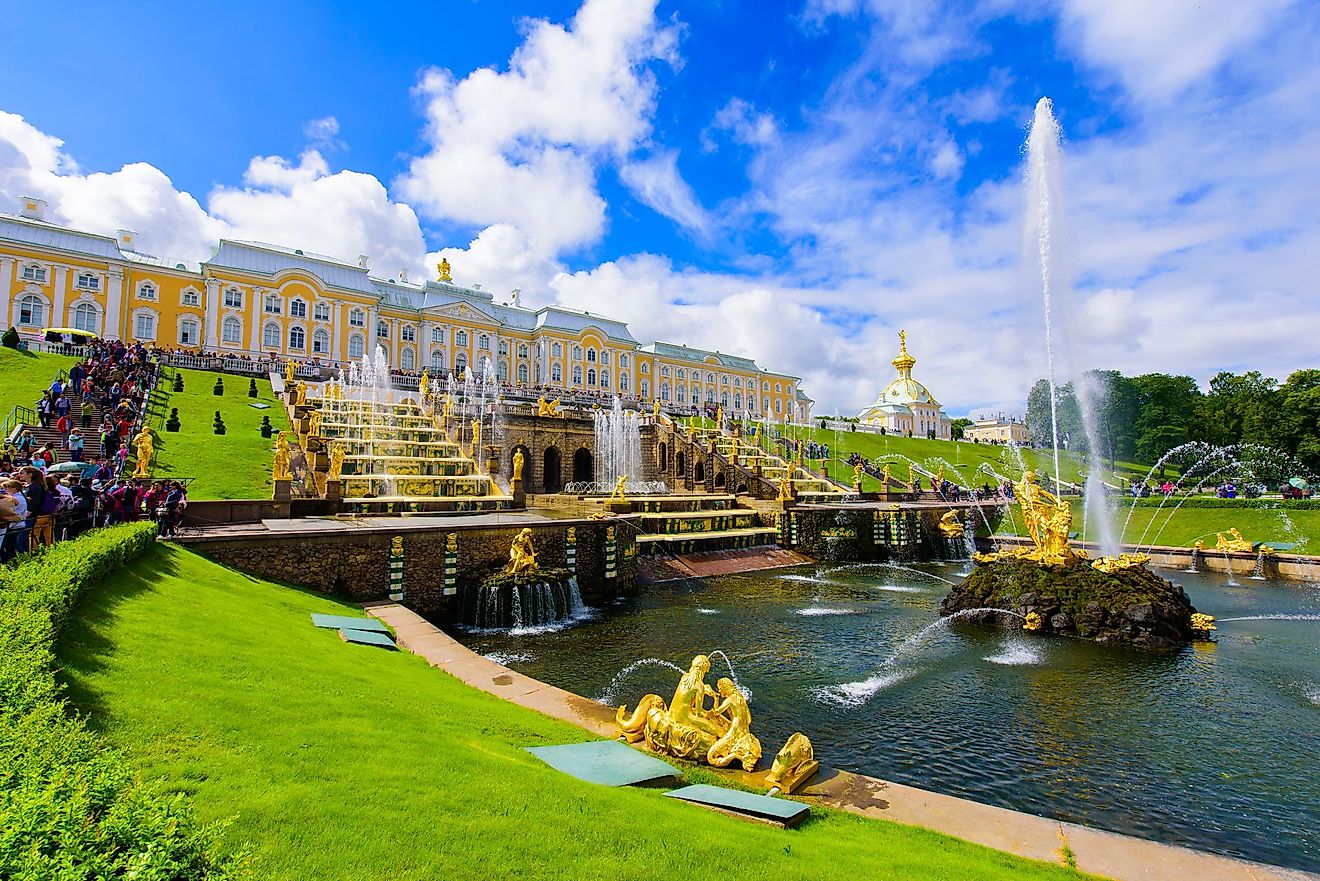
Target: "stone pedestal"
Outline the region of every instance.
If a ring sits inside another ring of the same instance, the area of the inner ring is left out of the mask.
[[[526,508],[526,494],[522,478],[518,477],[511,481],[511,491],[514,508]]]
[[[280,502],[287,502],[291,500],[292,494],[292,479],[276,479],[274,482],[274,489],[273,500]]]
[[[605,504],[606,510],[615,514],[629,514],[632,510],[632,503],[627,501],[607,501]]]
[[[779,511],[788,511],[796,507],[797,503],[797,499],[789,499],[787,500],[776,500],[776,506]]]
[[[325,485],[325,497],[327,500],[336,501],[342,500],[342,481],[338,479],[331,479],[327,478]]]

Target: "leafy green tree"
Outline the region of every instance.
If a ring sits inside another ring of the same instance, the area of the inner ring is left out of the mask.
[[[1320,369],[1304,369],[1292,373],[1278,390],[1276,410],[1267,417],[1274,445],[1296,456],[1314,473],[1320,473]]]
[[[1078,404],[1070,382],[1057,388],[1057,411],[1060,447],[1083,452],[1087,452],[1087,440]],[[1026,416],[1028,430],[1033,444],[1039,447],[1053,447],[1049,384],[1047,379],[1041,379],[1033,387],[1029,395]]]
[[[1188,376],[1173,376],[1155,373],[1136,377],[1131,381],[1137,393],[1139,405],[1139,413],[1135,425],[1135,443],[1137,456],[1144,461],[1154,462],[1175,447],[1195,438],[1193,431],[1200,409],[1202,395],[1194,379]]]
[[[19,346],[20,338],[16,329],[11,325],[0,337],[0,344],[6,348],[17,349]]]
[[[1132,458],[1136,452],[1135,428],[1140,410],[1140,401],[1137,389],[1133,382],[1115,370],[1097,370],[1086,373],[1084,380],[1089,387],[1099,448],[1095,453],[1108,459],[1111,472],[1118,458]]]
[[[972,420],[965,418],[952,419],[951,426],[951,438],[954,440],[961,440],[964,436],[965,429],[972,424]]]
[[[1222,371],[1211,380],[1209,393],[1202,399],[1199,418],[1200,429],[1204,440],[1220,446],[1242,443],[1254,443],[1273,445],[1273,414],[1277,409],[1277,380],[1263,376],[1258,370],[1239,375]]]

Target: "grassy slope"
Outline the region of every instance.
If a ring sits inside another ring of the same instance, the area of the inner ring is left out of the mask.
[[[259,430],[263,415],[268,415],[276,431],[289,430],[289,422],[266,379],[257,379],[258,399],[247,397],[248,377],[223,374],[225,394],[217,398],[212,391],[218,373],[183,369],[184,392],[172,392],[173,368],[167,368],[154,394],[152,426],[156,433],[157,458],[151,473],[158,477],[196,477],[189,487],[189,497],[195,500],[218,499],[270,498],[272,490],[271,475],[273,440],[263,439]],[[171,408],[177,406],[182,429],[177,433],[166,433],[163,426]],[[213,434],[213,416],[218,408],[228,431],[223,437]],[[255,400],[271,405],[269,410],[259,410],[248,406]]]
[[[4,418],[15,405],[33,406],[44,390],[48,388],[60,368],[67,369],[77,362],[75,358],[53,354],[22,352],[0,346],[0,419]]]
[[[1320,544],[1320,510],[1307,509],[1281,510],[1205,508],[1183,507],[1174,512],[1172,503],[1163,509],[1135,507],[1124,532],[1123,528],[1129,509],[1124,508],[1111,512],[1115,535],[1128,543],[1150,544],[1154,541],[1161,545],[1190,546],[1200,537],[1209,548],[1215,545],[1215,533],[1235,526],[1251,541],[1295,542],[1305,537],[1313,537],[1304,551],[1313,553]],[[1074,529],[1081,531],[1081,505],[1074,503]],[[998,531],[1011,534],[1014,525],[1005,517]],[[1092,527],[1087,534],[1087,539],[1096,540],[1096,532]],[[1018,534],[1025,534],[1020,518],[1016,524]],[[1285,514],[1292,525],[1291,533],[1280,514]]]
[[[615,878],[635,875],[638,867],[696,877],[955,879],[1074,877],[1066,870],[1019,859],[922,830],[825,811],[791,833],[748,824],[663,798],[659,791],[602,788],[574,780],[542,765],[520,747],[587,739],[584,732],[468,688],[413,656],[345,645],[334,632],[311,628],[307,613],[348,611],[330,599],[244,577],[179,548],[162,546],[146,559],[111,578],[86,600],[58,651],[73,701],[159,785],[192,793],[201,819],[237,816],[226,841],[255,850],[255,876],[272,879]]]

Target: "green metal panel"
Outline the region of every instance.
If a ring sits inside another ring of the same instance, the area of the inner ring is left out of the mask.
[[[810,812],[807,806],[792,800],[776,798],[703,784],[698,784],[667,792],[666,796],[744,814],[770,819],[790,825],[799,821]]]
[[[527,747],[527,751],[555,769],[585,781],[610,786],[632,785],[677,778],[678,770],[667,763],[632,748],[618,741],[595,741],[583,743],[544,747]]]
[[[395,644],[388,634],[372,631],[357,630],[344,628],[339,630],[340,635],[346,642],[387,648],[392,650],[396,649]]]
[[[374,618],[361,617],[338,616],[319,614],[311,614],[313,624],[317,627],[336,629],[346,628],[361,631],[372,631],[384,633],[388,632],[386,625]]]

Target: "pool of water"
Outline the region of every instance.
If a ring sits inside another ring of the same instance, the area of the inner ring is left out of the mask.
[[[612,704],[633,704],[647,691],[670,697],[678,675],[662,661],[685,668],[693,654],[716,652],[709,682],[733,669],[749,700],[767,762],[794,730],[806,732],[827,764],[975,800],[1142,837],[1313,871],[1320,870],[1320,769],[1320,586],[1242,579],[1239,587],[1214,574],[1163,573],[1183,584],[1198,609],[1220,618],[1216,639],[1163,656],[1072,640],[1011,634],[938,619],[937,607],[959,567],[926,564],[911,572],[879,565],[822,565],[658,586],[569,628],[530,635],[459,634],[468,645],[536,678]]]

